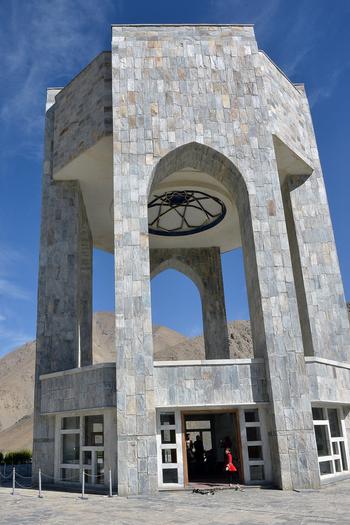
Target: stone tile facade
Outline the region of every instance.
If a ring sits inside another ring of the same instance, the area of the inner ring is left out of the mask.
[[[71,411],[77,411],[100,408],[104,409],[110,407],[115,407],[115,393],[116,389],[115,380],[115,363],[104,363],[99,365],[89,366],[40,376],[41,386],[41,413],[46,414],[60,413]]]
[[[124,421],[126,389],[123,385],[125,374],[137,376],[136,370],[130,369],[130,360],[135,354],[135,348],[128,350],[131,330],[134,340],[142,342],[142,361],[148,360],[152,353],[150,333],[149,263],[147,203],[149,189],[180,167],[188,166],[205,171],[225,185],[238,206],[247,271],[251,279],[251,320],[261,354],[266,358],[269,394],[274,403],[273,447],[276,451],[276,479],[282,487],[315,486],[318,482],[318,469],[297,304],[282,198],[271,131],[269,127],[269,111],[266,93],[262,86],[262,66],[252,27],[217,27],[183,26],[179,27],[114,27],[112,32],[113,124],[115,191],[114,198],[115,220],[116,292],[120,307],[117,311],[117,327],[119,335],[117,377],[118,397],[121,401],[120,419]],[[148,368],[143,366],[147,371],[143,376],[145,397]],[[136,306],[142,302],[144,319]],[[136,289],[128,284],[130,280],[139,283]],[[153,408],[146,405],[143,418]],[[130,268],[130,259],[138,263]],[[134,440],[143,439],[141,433]],[[122,382],[118,386],[118,373]]]
[[[53,136],[54,143],[53,164],[53,172],[57,171],[95,144],[98,140],[104,136],[112,134],[112,108],[111,85],[111,56],[109,52],[104,52],[99,55],[76,77],[62,90],[55,95],[55,114]]]
[[[102,53],[64,89],[49,91],[47,116],[39,286],[34,449],[34,473],[45,455],[47,469],[54,469],[50,458],[54,444],[54,416],[44,415],[59,410],[80,410],[95,401],[95,408],[102,405],[112,368],[103,369],[101,389],[91,366],[91,254],[93,242],[85,210],[83,187],[76,180],[56,181],[54,174],[113,131],[113,203],[116,313],[116,398],[118,492],[122,495],[154,492],[157,488],[156,408],[269,403],[269,439],[273,468],[273,481],[283,489],[318,487],[320,479],[310,402],[324,401],[350,405],[347,368],[350,334],[342,285],[324,184],[306,94],[301,86],[294,86],[257,46],[252,26],[184,26],[112,26],[112,53]],[[150,250],[148,228],[148,198],[152,190],[170,175],[185,168],[199,169],[225,188],[238,210],[250,309],[255,359],[252,363],[211,362],[171,366],[153,365],[150,278],[165,267],[176,267],[192,278],[200,290],[203,304],[207,359],[227,358],[227,333],[219,248]],[[301,174],[291,162],[285,170],[276,147],[276,140],[311,169]],[[73,369],[83,365],[83,372],[57,378],[40,375]],[[77,391],[91,377],[93,386],[90,398]],[[322,362],[334,359],[338,364]]]
[[[248,359],[232,360],[223,359],[212,364],[208,361],[200,362],[184,362],[178,363],[174,362],[168,363],[156,362],[154,371],[155,381],[155,401],[157,407],[183,407],[200,406],[204,407],[232,405],[242,405],[256,403],[265,403],[269,401],[267,389],[264,361],[260,359],[252,360]]]
[[[306,364],[308,372],[311,402],[323,402],[324,404],[335,403],[347,405],[350,398],[350,364],[332,361],[321,358],[315,358],[309,357]]]

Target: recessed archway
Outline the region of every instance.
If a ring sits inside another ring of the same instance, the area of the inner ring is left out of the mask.
[[[199,250],[216,248],[219,254],[242,246],[244,257],[244,263],[254,346],[254,355],[259,356],[264,354],[266,341],[265,341],[259,281],[258,279],[253,228],[250,210],[250,203],[246,183],[241,173],[231,161],[226,156],[211,148],[198,143],[193,142],[174,149],[162,158],[154,168],[149,188],[149,201],[154,202],[154,198],[160,194],[164,195],[183,192],[190,186],[192,190],[199,190],[223,202],[227,211],[225,219],[213,227],[192,235],[161,237],[150,234],[150,248],[152,261],[152,252],[166,250],[186,250],[197,249],[198,256],[194,256],[194,266],[198,265]],[[221,353],[221,357],[229,357],[229,353],[227,341],[227,327],[221,323],[219,331],[225,330],[225,342],[220,340],[220,346],[225,347],[225,351]],[[207,321],[204,316],[204,327],[217,322],[215,316]],[[211,268],[212,273],[216,274],[216,268],[220,269],[221,277],[221,261]],[[226,316],[224,299],[222,299],[223,311],[226,325]],[[215,312],[215,306],[210,311],[211,317]],[[166,258],[171,258],[168,253]],[[207,355],[213,355],[210,351]],[[221,289],[223,295],[223,285]]]

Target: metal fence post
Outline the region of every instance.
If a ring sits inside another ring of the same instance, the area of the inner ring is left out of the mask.
[[[81,499],[85,499],[85,470],[83,467],[82,474],[82,494]]]
[[[112,473],[110,468],[109,471],[109,497],[112,497],[113,493],[112,495]]]
[[[41,468],[39,468],[39,473],[38,471],[39,477],[39,492],[38,497],[40,498],[44,497],[42,495],[42,485],[41,472]]]
[[[16,475],[15,471],[15,467],[13,467],[12,474],[13,472],[12,481],[12,495],[14,495],[15,491],[15,475]]]

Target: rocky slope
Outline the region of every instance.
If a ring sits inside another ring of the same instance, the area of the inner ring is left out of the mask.
[[[0,361],[0,450],[17,449],[24,447],[31,448],[35,351],[35,341],[28,343],[5,355]],[[156,360],[172,360],[205,359],[203,336],[188,338],[172,329],[162,326],[154,326],[154,352]],[[93,327],[93,353],[94,363],[115,361],[114,336],[114,320],[112,312],[99,312],[94,314]],[[233,321],[228,323],[230,347],[230,356],[239,358],[252,356],[252,344],[249,321]]]

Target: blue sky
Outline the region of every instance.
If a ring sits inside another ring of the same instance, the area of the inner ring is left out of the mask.
[[[103,49],[110,49],[111,23],[254,23],[258,44],[286,73],[295,82],[304,82],[309,96],[330,205],[346,296],[350,300],[350,246],[348,233],[350,192],[349,154],[350,120],[350,2],[346,0],[213,0],[179,0],[172,2],[149,0],[1,0],[0,5],[0,144],[0,355],[23,342],[35,338],[37,272],[39,241],[44,106],[47,86],[63,86]],[[190,335],[200,333],[202,324],[198,293],[190,281],[171,270],[155,278],[152,286],[154,322],[167,325]],[[248,317],[241,254],[237,252],[223,256],[223,260],[228,319]],[[94,310],[113,310],[113,261],[111,256],[97,251],[95,255]]]

